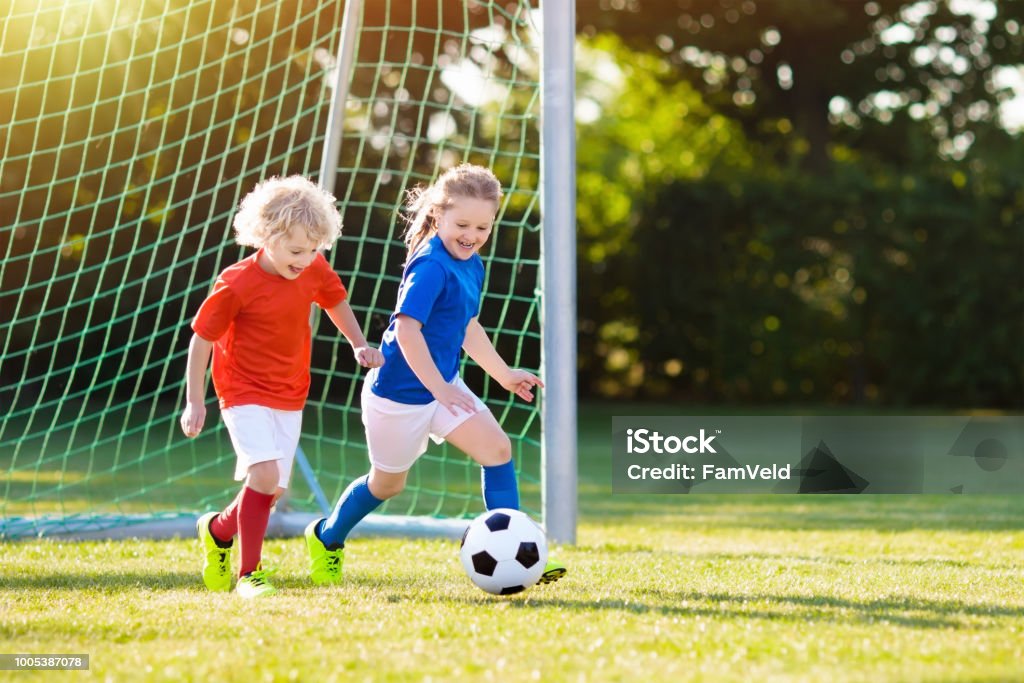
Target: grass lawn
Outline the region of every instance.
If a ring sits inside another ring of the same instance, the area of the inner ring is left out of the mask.
[[[331,680],[832,681],[999,681],[1024,679],[1024,506],[1018,498],[954,496],[611,496],[607,415],[596,410],[581,421],[579,544],[554,549],[571,570],[565,580],[508,598],[493,598],[473,587],[462,572],[455,541],[358,539],[349,542],[344,586],[315,588],[305,579],[305,551],[297,538],[268,541],[265,562],[278,568],[279,596],[252,603],[201,589],[195,540],[61,543],[50,541],[5,542],[0,548],[0,653],[90,653],[91,673],[0,672],[0,680],[51,680],[58,676],[118,680]]]

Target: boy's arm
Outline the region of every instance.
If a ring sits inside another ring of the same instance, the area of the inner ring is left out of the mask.
[[[327,314],[352,347],[355,359],[361,366],[371,368],[380,367],[384,362],[383,356],[379,350],[368,346],[367,342],[355,317],[347,301],[343,301],[331,309],[326,309]]]
[[[180,420],[181,426],[185,435],[191,438],[196,436],[200,433],[204,426],[206,416],[205,397],[205,383],[206,373],[210,360],[213,344],[207,340],[194,333],[190,341],[186,374],[186,405]]]
[[[521,369],[511,369],[500,356],[483,327],[479,323],[477,319],[473,318],[467,327],[463,348],[469,356],[505,389],[517,395],[524,400],[530,402],[533,398],[532,390],[535,385],[543,386],[542,382],[533,374]]]
[[[443,405],[453,414],[457,414],[457,409],[470,413],[476,412],[476,405],[473,397],[445,381],[434,361],[421,330],[423,324],[414,318],[400,313],[396,318],[395,329],[396,338],[404,358],[417,378],[439,403]]]

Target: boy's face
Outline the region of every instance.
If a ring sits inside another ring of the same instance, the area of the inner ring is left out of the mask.
[[[304,230],[300,228],[292,228],[290,232],[266,244],[258,264],[267,272],[291,280],[296,279],[314,260],[319,244],[309,239]]]
[[[451,206],[437,215],[437,232],[447,252],[456,259],[467,260],[484,245],[490,236],[497,210],[495,201],[465,197],[454,198]]]

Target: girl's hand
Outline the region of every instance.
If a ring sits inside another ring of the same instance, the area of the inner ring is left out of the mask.
[[[431,393],[437,401],[446,408],[454,415],[458,415],[459,410],[472,414],[477,413],[477,408],[473,396],[450,384],[445,384],[437,390]]]
[[[181,428],[186,436],[190,438],[196,437],[202,430],[205,422],[206,414],[205,404],[188,402],[180,419]]]
[[[353,349],[354,356],[357,363],[363,367],[370,368],[374,368],[381,367],[384,363],[384,358],[382,352],[378,349],[367,346],[361,346]]]
[[[507,390],[528,402],[532,402],[534,397],[533,390],[534,386],[544,386],[540,379],[531,373],[520,369],[512,369],[509,375],[501,381],[501,385]]]

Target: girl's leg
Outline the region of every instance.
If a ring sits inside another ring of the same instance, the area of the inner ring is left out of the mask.
[[[444,438],[482,465],[482,483],[485,505],[488,510],[499,508],[519,509],[519,494],[514,464],[511,458],[511,442],[490,411],[481,411],[457,427]],[[549,556],[545,569],[540,579],[541,583],[551,583],[560,579],[567,573],[565,565]]]
[[[331,516],[321,521],[315,529],[315,534],[328,550],[334,551],[342,548],[347,537],[356,524],[386,500],[400,493],[404,487],[408,472],[388,473],[373,467],[369,473],[352,482],[340,498]]]
[[[370,389],[373,373],[367,376],[361,396],[362,418],[365,430],[371,465],[370,472],[351,483],[342,495],[330,517],[311,525],[307,532],[307,541],[313,561],[325,551],[335,553],[344,547],[345,540],[356,524],[386,500],[397,495],[404,489],[409,469],[426,447],[432,410],[429,406],[402,404],[374,395]]]
[[[504,508],[519,509],[519,494],[515,468],[511,456],[511,442],[490,411],[485,410],[475,414],[445,436],[445,440],[464,452],[482,467],[482,486],[485,505],[487,509]]]

